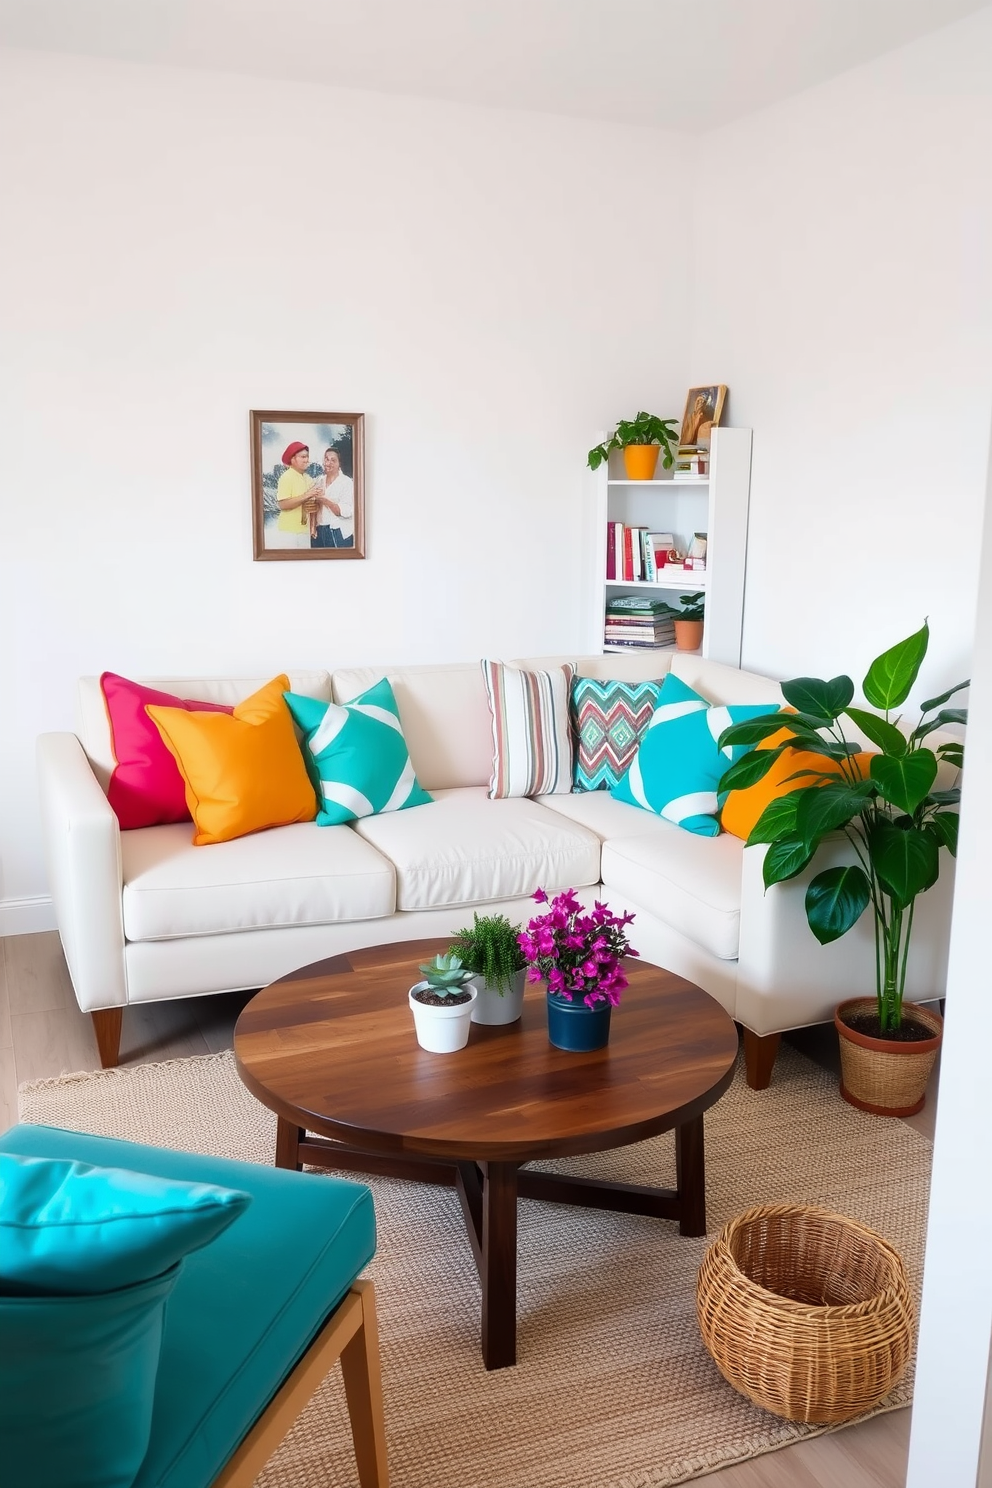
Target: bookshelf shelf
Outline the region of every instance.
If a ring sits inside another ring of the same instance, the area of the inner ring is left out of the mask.
[[[706,609],[701,656],[740,666],[752,435],[751,430],[724,427],[713,430],[709,475],[678,480],[668,476],[644,482],[626,479],[619,451],[589,479],[596,482],[597,504],[596,580],[590,625],[596,647],[613,655],[643,649],[671,651],[672,645],[637,647],[613,645],[602,638],[606,604],[625,595],[663,599],[677,605],[677,593],[706,592]],[[619,523],[628,528],[642,528],[651,533],[670,533],[681,552],[686,550],[695,533],[707,534],[706,570],[659,569],[655,580],[607,578],[607,523]]]

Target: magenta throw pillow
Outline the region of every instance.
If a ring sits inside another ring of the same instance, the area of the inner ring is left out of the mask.
[[[233,707],[179,698],[106,671],[100,679],[110,724],[113,754],[116,762],[108,787],[108,800],[118,819],[121,828],[125,830],[191,820],[186,803],[184,782],[172,754],[164,743],[157,727],[145,710],[147,704],[197,711],[232,713]]]

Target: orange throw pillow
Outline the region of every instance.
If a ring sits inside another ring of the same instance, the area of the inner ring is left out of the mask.
[[[730,791],[724,803],[721,816],[723,830],[746,841],[761,815],[771,801],[806,785],[813,787],[826,783],[812,778],[793,780],[788,778],[797,772],[810,769],[832,775],[841,776],[841,764],[829,758],[797,747],[784,751],[761,780],[746,789]],[[795,737],[786,726],[755,747],[764,750],[773,749]],[[868,777],[872,752],[864,752],[851,756],[851,762],[863,779]]]
[[[276,826],[315,819],[317,804],[283,695],[289,688],[289,679],[283,674],[234,707],[233,714],[189,712],[181,709],[150,705],[145,709],[156,725],[184,780],[187,804],[194,823],[194,846],[217,843]]]

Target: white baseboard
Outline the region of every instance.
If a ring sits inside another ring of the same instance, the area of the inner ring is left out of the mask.
[[[41,932],[57,929],[57,925],[53,901],[49,895],[38,895],[22,898],[12,898],[0,900],[0,937]]]

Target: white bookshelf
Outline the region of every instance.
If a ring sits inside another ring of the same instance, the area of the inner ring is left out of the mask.
[[[675,480],[665,473],[652,481],[631,481],[623,476],[622,452],[615,452],[592,478],[597,482],[597,509],[595,611],[599,649],[603,651],[603,620],[607,598],[650,591],[676,606],[678,593],[706,592],[702,656],[736,666],[740,665],[746,555],[752,430],[727,427],[713,430],[709,476]],[[606,579],[607,522],[617,520],[628,526],[647,526],[653,531],[670,531],[683,551],[696,531],[707,533],[706,570],[667,569],[659,571],[657,582]]]

